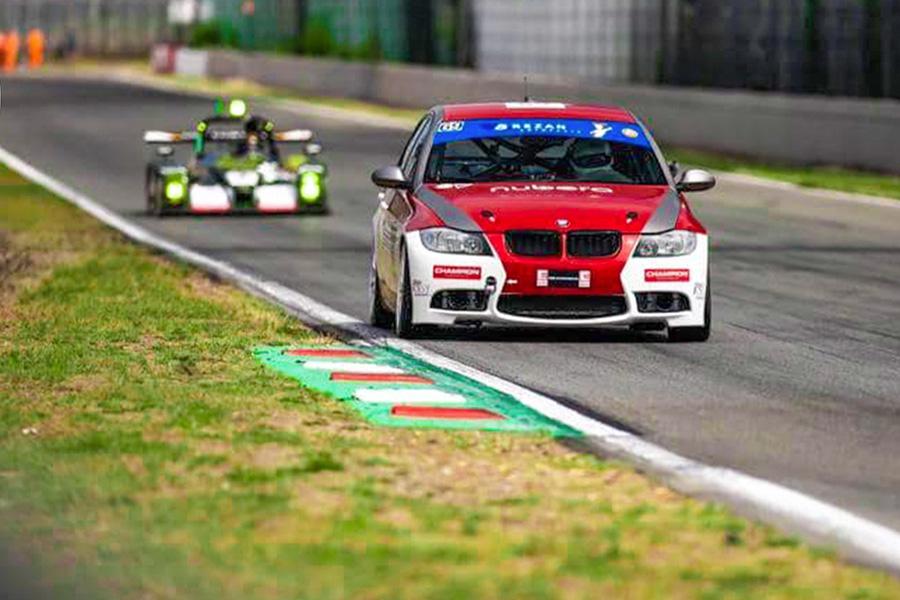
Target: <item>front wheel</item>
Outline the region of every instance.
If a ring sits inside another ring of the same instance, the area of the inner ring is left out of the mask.
[[[401,276],[397,292],[396,308],[394,314],[394,332],[398,337],[407,339],[415,337],[418,332],[418,328],[413,323],[413,305],[408,262],[405,248],[402,253],[400,268]]]
[[[708,281],[705,301],[704,318],[704,325],[697,327],[670,327],[668,331],[668,341],[674,343],[695,343],[706,342],[709,338],[711,334],[711,287]]]
[[[384,308],[374,256],[373,255],[369,278],[369,320],[370,324],[376,327],[387,329],[391,328],[393,324],[394,318],[392,314]]]
[[[163,187],[162,179],[159,174],[154,168],[150,167],[147,172],[145,188],[146,192],[146,204],[147,214],[152,216],[161,217],[163,212]]]

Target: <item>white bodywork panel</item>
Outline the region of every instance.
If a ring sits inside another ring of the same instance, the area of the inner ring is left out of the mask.
[[[206,185],[194,184],[190,186],[189,195],[190,208],[192,212],[225,212],[231,209],[231,200],[229,192],[223,186],[217,185]]]
[[[405,233],[413,306],[413,323],[418,324],[453,325],[459,320],[559,327],[575,326],[627,325],[645,322],[665,322],[672,327],[699,326],[704,325],[704,314],[708,276],[708,235],[697,234],[697,248],[690,255],[678,257],[646,258],[630,257],[620,275],[627,306],[626,313],[603,318],[574,320],[533,318],[502,313],[496,309],[498,300],[506,282],[506,272],[500,259],[495,256],[474,256],[439,253],[428,250],[423,246],[418,231]],[[432,295],[445,290],[485,290],[488,276],[496,279],[496,291],[489,299],[487,309],[482,312],[431,309]],[[675,313],[639,313],[634,294],[640,292],[680,292],[690,299],[690,311]],[[688,271],[687,281],[647,281],[646,271]],[[453,268],[460,278],[434,278],[436,266],[439,273],[446,273],[445,267]]]
[[[298,206],[298,196],[296,186],[289,184],[272,184],[258,187],[254,191],[254,198],[257,209],[262,212],[289,212],[296,211]]]

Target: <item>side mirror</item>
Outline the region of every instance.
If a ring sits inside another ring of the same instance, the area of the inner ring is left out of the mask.
[[[678,179],[676,185],[676,189],[680,192],[699,192],[711,189],[716,186],[716,180],[714,176],[705,170],[695,169],[691,169],[684,172]]]
[[[410,184],[406,179],[402,171],[399,167],[391,165],[378,168],[372,174],[371,179],[376,186],[384,188],[403,189],[408,189]]]
[[[174,150],[171,146],[163,145],[156,148],[156,153],[159,157],[166,158],[170,157],[174,154]]]

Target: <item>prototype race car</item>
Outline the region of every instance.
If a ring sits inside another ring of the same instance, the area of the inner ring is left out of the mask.
[[[380,205],[374,217],[374,242],[370,280],[370,321],[377,326],[392,327],[401,338],[413,336],[426,326],[479,325],[483,323],[548,326],[629,326],[636,330],[667,330],[670,341],[706,341],[710,335],[711,317],[707,232],[691,211],[684,194],[714,188],[715,178],[704,170],[677,171],[677,166],[667,164],[648,130],[628,111],[617,108],[557,103],[517,102],[434,107],[424,116],[408,141],[397,166],[380,167],[371,176],[380,191]]]
[[[215,114],[198,122],[194,130],[180,132],[146,131],[143,141],[157,146],[155,159],[146,166],[146,191],[147,213],[158,216],[174,213],[281,213],[326,212],[326,166],[316,159],[322,148],[310,130],[276,131],[273,121],[260,116],[248,114],[246,102],[232,99],[228,104],[217,100]],[[174,144],[192,144],[192,155],[185,165],[174,160]],[[282,157],[281,144],[303,144],[297,152]]]

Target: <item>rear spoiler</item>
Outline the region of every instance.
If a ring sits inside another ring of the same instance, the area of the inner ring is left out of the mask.
[[[193,131],[179,132],[168,132],[156,130],[151,130],[144,133],[144,142],[148,144],[162,144],[193,143],[197,138],[199,134]],[[301,143],[311,141],[315,134],[310,130],[298,129],[272,133],[272,139],[277,142],[286,143]],[[206,139],[210,141],[239,141],[247,135],[241,131],[212,131],[206,134]]]
[[[299,143],[311,141],[314,136],[313,132],[309,130],[296,129],[298,130],[287,130],[279,132],[275,132],[272,136],[273,140],[277,142],[288,143]]]
[[[197,136],[196,132],[169,132],[154,130],[144,132],[144,142],[148,144],[165,144],[188,143],[193,143]]]

